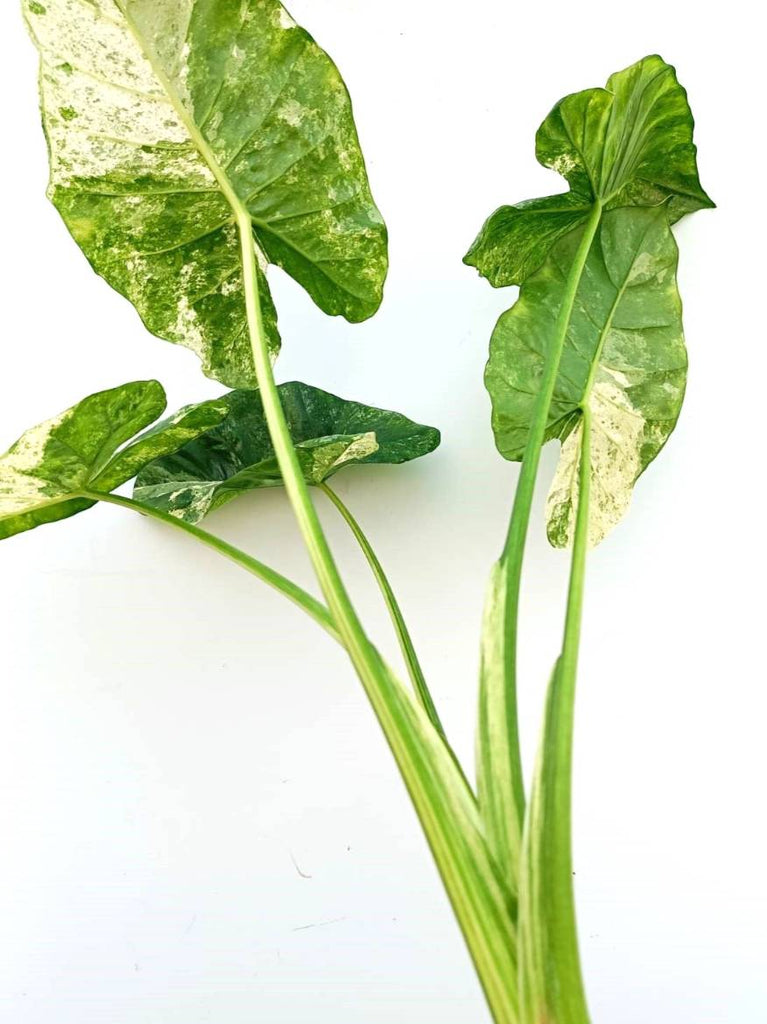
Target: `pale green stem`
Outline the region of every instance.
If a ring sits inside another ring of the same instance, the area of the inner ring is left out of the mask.
[[[368,539],[351,512],[342,500],[325,482],[318,486],[333,504],[349,527],[360,547],[369,565],[381,592],[390,615],[414,690],[432,723],[444,739],[445,733],[427,684],[408,629],[398,602],[383,568]]]
[[[525,806],[525,793],[520,751],[516,689],[519,606],[523,560],[540,458],[562,354],[577,292],[589,252],[601,218],[602,205],[596,200],[569,273],[544,368],[539,392],[536,398],[502,557],[507,566],[506,584],[507,636],[504,671],[507,693],[507,728],[520,832],[523,825]]]
[[[572,766],[576,680],[581,628],[586,558],[589,538],[589,515],[591,476],[591,415],[588,407],[582,408],[581,437],[577,504],[566,618],[561,655],[558,663],[550,710],[551,732],[544,737],[546,772],[550,793],[542,842],[547,866],[541,883],[546,889],[546,912],[548,972],[553,972],[558,1018],[564,1024],[588,1024],[589,1019],[580,962],[573,881],[572,846]]]
[[[574,531],[566,617],[559,670],[561,679],[574,681],[576,676],[580,642],[586,558],[588,549],[591,481],[591,410],[585,405],[581,411],[581,434],[576,517]]]
[[[295,452],[274,379],[263,323],[258,288],[256,255],[251,219],[246,209],[237,203],[235,208],[241,242],[247,315],[255,369],[262,405],[284,484],[328,606],[401,772],[426,835],[469,948],[497,1024],[516,1024],[516,1000],[507,957],[499,953],[504,943],[504,921],[488,920],[485,902],[479,902],[476,881],[467,879],[460,865],[464,841],[446,815],[443,794],[437,780],[429,780],[420,745],[408,716],[401,714],[399,688],[365,634],[342,581],[315,510]]]
[[[115,505],[140,513],[181,531],[203,543],[280,592],[317,622],[334,639],[341,644],[341,638],[326,607],[299,586],[273,569],[225,541],[187,522],[165,512],[126,497],[97,491],[81,491],[80,496],[87,499]]]

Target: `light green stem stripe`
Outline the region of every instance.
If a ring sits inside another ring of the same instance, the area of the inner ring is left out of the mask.
[[[504,672],[506,691],[507,726],[515,802],[517,808],[521,833],[525,807],[525,796],[519,739],[516,687],[519,605],[523,560],[540,458],[562,354],[576,296],[588,255],[602,216],[602,204],[596,199],[569,273],[550,348],[547,355],[540,387],[535,404],[528,438],[523,458],[502,558],[506,565],[507,641],[504,648],[505,656]]]
[[[524,890],[520,905],[520,981],[524,1024],[551,1021],[560,1024],[590,1024],[579,955],[573,879],[572,848],[572,764],[576,679],[582,615],[586,557],[588,545],[591,474],[591,417],[586,407],[582,411],[577,508],[566,617],[562,648],[547,695],[544,731],[526,828]]]
[[[401,609],[381,563],[364,532],[351,512],[338,495],[325,482],[318,486],[336,508],[356,539],[369,565],[381,592],[390,615],[414,690],[430,720],[442,737],[445,738],[444,730],[426,681]]]
[[[95,491],[83,491],[80,496],[87,499],[115,505],[140,513],[188,534],[246,570],[282,594],[308,614],[335,640],[341,644],[341,639],[327,608],[302,588],[268,566],[225,541],[191,524],[160,510],[131,499],[114,494]]]
[[[553,743],[550,772],[553,804],[550,821],[552,854],[548,886],[552,944],[551,957],[557,968],[560,990],[563,996],[562,1024],[587,1024],[589,1020],[580,962],[574,895],[572,859],[572,763],[576,680],[580,641],[586,561],[588,546],[591,479],[591,413],[585,406],[582,411],[582,431],[578,499],[564,636],[559,668],[558,721],[557,735]]]
[[[343,584],[309,494],[281,406],[265,338],[258,291],[257,266],[251,219],[247,211],[238,202],[235,208],[241,243],[248,322],[261,400],[283,480],[328,606],[392,751],[425,832],[497,1024],[517,1024],[516,988],[512,974],[514,957],[502,907],[495,914],[484,887],[491,871],[467,860],[466,838],[461,832],[450,809],[450,798],[437,778],[432,779],[431,765],[424,761],[423,737],[395,679],[391,676],[365,634]],[[471,859],[483,854],[474,844]]]

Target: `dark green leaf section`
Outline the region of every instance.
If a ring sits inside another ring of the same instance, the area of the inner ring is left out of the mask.
[[[130,383],[92,395],[63,413],[27,431],[0,459],[0,539],[71,516],[92,506],[93,500],[82,496],[83,492],[110,491],[134,476],[143,465],[157,457],[168,453],[221,422],[228,409],[219,399],[186,408],[127,445],[130,440],[156,420],[165,409],[166,399],[162,386],[156,380]]]
[[[283,481],[275,457],[258,391],[235,391],[224,397],[230,415],[218,426],[167,457],[157,460],[143,469],[136,482],[136,499],[192,522],[199,522],[204,516],[244,492],[263,487],[282,486]],[[437,429],[417,424],[401,414],[352,402],[299,382],[279,385],[280,398],[306,481],[316,486],[350,463],[404,463],[435,450],[441,437]]]
[[[677,249],[664,208],[642,209],[613,210],[603,217],[583,273],[568,328],[548,420],[547,437],[563,440],[562,458],[550,493],[547,513],[549,538],[554,546],[566,546],[571,540],[577,494],[581,409],[588,407],[592,413],[590,542],[598,543],[626,513],[635,481],[663,447],[676,423],[684,396],[687,360],[681,321],[681,304],[676,283]],[[572,232],[555,246],[544,266],[523,285],[518,302],[500,318],[492,336],[485,381],[493,403],[493,426],[499,451],[508,459],[520,460],[524,453],[534,404],[578,238]]]
[[[525,201],[513,206],[503,206],[489,217],[463,262],[475,267],[496,287],[520,283],[541,266],[556,241],[586,221],[592,203],[572,193]]]
[[[502,207],[487,220],[464,260],[497,287],[522,283],[541,266],[553,245],[569,231],[581,228],[597,199],[606,210],[627,206],[666,206],[672,222],[688,212],[714,205],[699,183],[693,132],[694,123],[684,88],[679,83],[674,69],[655,54],[610,77],[605,88],[590,89],[567,96],[555,106],[536,134],[536,156],[541,164],[560,173],[571,187],[569,193]]]
[[[151,332],[193,350],[202,360],[205,373],[232,387],[253,387],[255,380],[246,321],[236,208],[250,215],[260,258],[260,289],[266,331],[273,354],[280,348],[275,315],[264,272],[270,262],[292,274],[325,312],[356,321],[372,316],[380,303],[387,266],[386,230],[371,195],[346,88],[333,62],[275,0],[48,0],[44,5],[23,0],[27,24],[41,55],[41,103],[51,162],[50,196],[95,270],[133,303]]]

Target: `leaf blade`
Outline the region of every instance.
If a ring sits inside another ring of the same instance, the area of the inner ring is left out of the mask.
[[[678,81],[674,68],[657,55],[650,55],[610,77],[605,88],[592,88],[568,95],[556,104],[536,133],[536,157],[540,163],[562,175],[571,187],[567,193],[499,208],[486,222],[463,261],[477,269],[495,287],[520,284],[541,267],[553,247],[570,230],[582,231],[590,209],[597,201],[607,210],[627,206],[655,206],[666,204],[671,220],[714,204],[699,182],[696,148],[693,141],[694,122],[685,90]]]
[[[135,498],[194,523],[242,493],[263,487],[282,486],[281,476],[257,393],[237,390],[224,397],[230,413],[221,425],[168,457],[148,465],[137,478]],[[297,381],[279,385],[279,395],[307,484],[321,484],[345,466],[356,463],[395,464],[417,458],[434,450],[440,441],[439,431],[416,423],[397,413],[351,402]]]
[[[562,441],[562,457],[547,502],[548,537],[555,547],[567,547],[572,539],[579,458],[580,411],[587,403],[592,414],[592,486],[595,494],[591,507],[590,544],[597,545],[626,514],[635,482],[662,449],[676,425],[684,395],[687,362],[676,279],[677,250],[664,208],[614,210],[604,215],[587,263],[568,329],[545,436]],[[568,236],[555,247],[547,264],[524,284],[517,304],[500,318],[492,338],[486,381],[493,403],[493,425],[498,448],[507,459],[520,460],[524,451],[537,382],[542,370],[576,237]]]
[[[226,415],[226,408],[216,400],[185,409],[123,448],[138,432],[147,427],[163,412],[166,402],[164,391],[158,381],[133,382],[89,396],[71,408],[27,431],[0,458],[0,539],[69,517],[92,507],[95,501],[82,496],[82,492],[109,491],[125,482],[159,451],[167,452],[186,442],[199,431],[209,429]]]
[[[269,259],[294,276],[324,311],[356,321],[372,315],[380,304],[387,265],[385,227],[371,196],[347,91],[333,63],[276,0],[227,7],[204,0],[102,0],[98,3],[54,0],[42,5],[24,0],[25,19],[41,55],[41,102],[51,158],[50,196],[95,270],[134,304],[150,332],[191,349],[202,359],[204,372],[233,387],[254,387],[255,378],[245,319],[242,268],[235,207],[248,209],[262,261],[258,270],[265,325],[272,355],[280,348],[275,314],[264,272]]]

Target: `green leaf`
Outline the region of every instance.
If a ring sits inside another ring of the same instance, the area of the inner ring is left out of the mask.
[[[197,522],[241,493],[264,487],[283,486],[258,391],[234,391],[223,397],[230,413],[223,423],[167,457],[146,466],[138,476],[135,493],[137,500],[174,514],[190,522]],[[279,385],[279,395],[307,484],[321,484],[345,465],[356,463],[402,463],[432,452],[440,442],[439,431],[416,423],[397,413],[352,402],[299,382]]]
[[[157,381],[140,381],[91,395],[63,413],[27,431],[0,459],[0,539],[71,516],[92,506],[96,502],[83,494],[110,491],[131,478],[146,463],[173,450],[221,421],[227,412],[226,406],[217,400],[186,408],[123,448],[124,444],[160,416],[166,405],[165,391]]]
[[[625,206],[656,206],[666,203],[671,221],[695,210],[714,205],[699,183],[693,135],[694,122],[683,87],[679,83],[673,68],[656,55],[647,57],[628,68],[611,76],[605,89],[593,88],[567,96],[555,106],[536,134],[536,156],[541,164],[562,174],[570,186],[571,192],[499,208],[486,222],[464,260],[497,287],[522,283],[542,265],[553,245],[568,232],[583,227],[596,200],[607,210]]]
[[[487,221],[463,261],[468,265],[473,266],[496,287],[521,283],[541,265],[556,241],[586,221],[591,204],[581,197],[568,193],[560,195],[524,201],[513,206],[500,207]]]
[[[636,480],[663,447],[677,422],[684,394],[687,360],[681,321],[681,303],[676,285],[677,249],[664,208],[615,210],[604,215],[588,257],[568,325],[545,436],[562,440],[562,456],[547,504],[548,536],[554,546],[563,547],[571,543],[576,501],[581,428],[580,411],[587,406],[592,413],[590,543],[598,544],[626,513]],[[499,451],[508,459],[521,460],[527,442],[532,412],[578,237],[572,233],[560,241],[541,270],[523,285],[518,302],[500,318],[492,337],[485,382],[493,402],[493,426]]]
[[[589,1018],[582,980],[576,925],[571,847],[571,814],[573,699],[574,677],[568,682],[561,673],[561,659],[554,668],[547,693],[543,735],[536,765],[525,824],[519,906],[518,942],[521,1018],[522,1024],[588,1024]]]
[[[279,349],[276,318],[263,272],[268,262],[277,264],[295,278],[325,312],[356,321],[372,316],[380,303],[387,264],[385,227],[371,196],[347,92],[336,66],[276,0],[218,3],[209,0],[46,0],[45,5],[23,0],[27,24],[41,55],[41,103],[51,162],[50,196],[95,270],[135,305],[150,332],[194,350],[202,360],[205,373],[235,388],[256,385],[246,322],[238,218],[243,213],[251,222],[261,260],[259,285],[264,322],[273,354]]]

